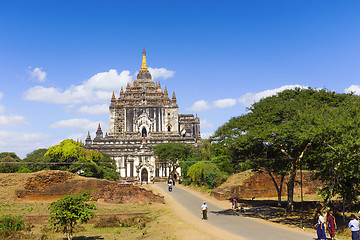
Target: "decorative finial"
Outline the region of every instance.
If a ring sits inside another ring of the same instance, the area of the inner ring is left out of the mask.
[[[164,94],[168,94],[167,89],[165,86]]]
[[[129,81],[127,84],[127,88],[131,87],[130,86]]]
[[[115,95],[113,90],[112,99],[115,99]]]
[[[122,95],[123,91],[123,87],[121,87],[121,90],[120,92]]]
[[[176,99],[175,92],[173,92],[173,94],[172,99]]]
[[[141,70],[149,70],[147,69],[146,58],[146,52],[144,48],[143,52],[143,56]]]

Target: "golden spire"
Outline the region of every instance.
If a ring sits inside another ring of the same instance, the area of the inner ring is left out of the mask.
[[[123,87],[121,87],[121,90],[120,92],[122,95],[123,91]]]
[[[164,94],[168,94],[167,89],[165,86]]]
[[[115,99],[115,95],[113,90],[112,99]]]
[[[149,70],[147,69],[146,58],[146,53],[144,48],[143,52],[143,56],[141,69],[139,70]]]
[[[173,92],[173,94],[172,99],[176,99],[175,92]]]

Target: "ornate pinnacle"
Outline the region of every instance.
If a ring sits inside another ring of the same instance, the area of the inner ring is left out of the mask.
[[[141,70],[149,70],[147,69],[146,58],[146,52],[144,48],[143,52],[143,56]]]
[[[112,98],[113,99],[115,99],[115,95],[113,91]]]
[[[164,94],[168,94],[167,89],[165,86]]]
[[[172,99],[176,99],[175,92],[173,92],[173,94]]]
[[[121,90],[120,92],[122,95],[123,91],[123,87],[121,87]]]

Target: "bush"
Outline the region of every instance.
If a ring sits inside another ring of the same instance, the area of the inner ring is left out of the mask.
[[[206,186],[210,188],[214,188],[218,186],[225,181],[226,181],[227,177],[225,173],[221,172],[217,166],[213,163],[202,162],[198,162],[188,168],[187,175],[188,178],[190,182],[194,183],[197,185],[202,186]]]
[[[117,216],[113,216],[111,217],[105,218],[101,218],[94,226],[94,228],[106,228],[119,227],[120,225],[120,221],[115,217]]]
[[[33,172],[29,169],[25,167],[23,167],[18,171],[16,172],[19,173],[30,173]]]
[[[222,173],[218,171],[210,171],[205,177],[205,181],[208,185],[210,188],[214,188],[218,186],[225,181],[226,181],[227,177]]]
[[[25,225],[22,216],[18,216],[6,215],[0,218],[0,232],[16,231],[20,231],[24,229],[25,227]]]
[[[49,208],[51,215],[49,222],[56,228],[60,230],[65,233],[68,239],[71,240],[74,230],[75,225],[80,222],[80,223],[84,223],[88,222],[91,218],[95,216],[93,211],[97,208],[94,203],[88,203],[90,196],[90,192],[84,192],[84,193],[69,195],[65,195],[65,197],[57,201],[50,204]]]

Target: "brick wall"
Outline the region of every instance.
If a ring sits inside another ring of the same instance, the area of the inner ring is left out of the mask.
[[[91,200],[113,203],[134,203],[157,202],[164,202],[163,196],[155,194],[150,191],[131,184],[125,184],[92,178],[80,177],[71,173],[60,171],[46,171],[48,172],[27,179],[24,189],[18,190],[15,191],[15,199],[18,201],[54,201],[59,199],[66,195],[83,192],[87,190],[91,190]]]
[[[220,187],[213,190],[214,197],[220,200],[225,200],[234,197],[241,199],[262,198],[273,197],[277,197],[277,192],[274,184],[268,173],[262,172],[264,173],[256,173],[252,175],[247,179],[240,185],[236,185],[225,187]],[[314,172],[308,171],[303,171],[303,194],[316,194],[318,188],[322,186],[321,182],[317,180],[312,180]],[[300,183],[300,173],[298,172],[296,176],[295,183],[294,194],[300,194],[301,190]],[[288,177],[286,177],[283,182],[282,195],[283,196],[287,195],[287,184]],[[275,178],[278,183],[280,183],[280,177]]]

